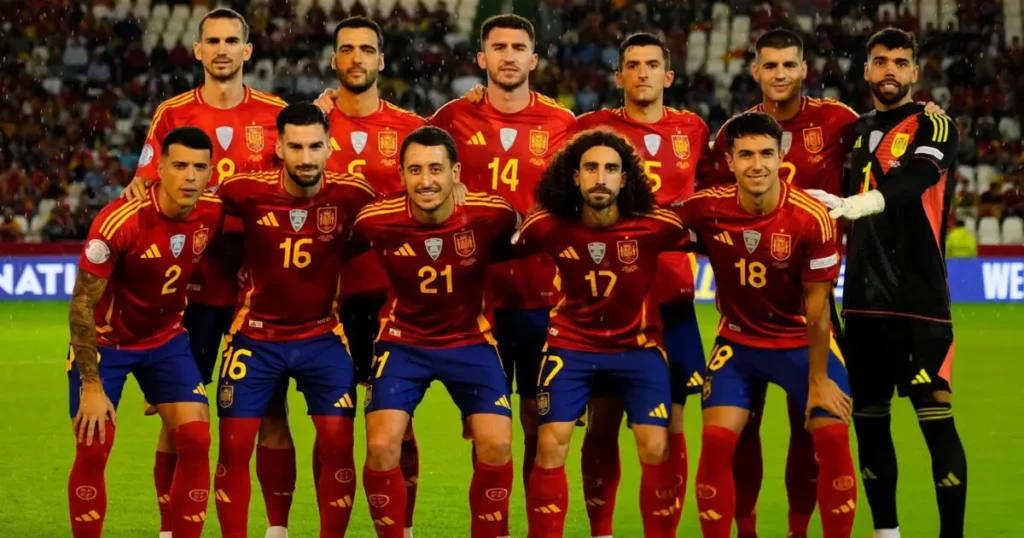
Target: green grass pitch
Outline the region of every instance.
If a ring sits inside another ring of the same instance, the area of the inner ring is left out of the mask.
[[[57,537],[70,535],[65,490],[74,447],[68,417],[65,365],[67,338],[66,306],[61,303],[0,303],[0,367],[4,373],[0,404],[7,416],[0,424],[0,535],[7,537]],[[956,370],[954,408],[970,465],[967,534],[975,537],[1024,536],[1019,489],[1024,480],[1021,418],[1024,412],[1020,391],[1021,329],[1024,325],[1024,307],[1007,305],[964,305],[956,307]],[[460,439],[459,414],[442,387],[434,386],[417,412],[416,426],[421,446],[421,472],[415,531],[420,538],[468,536],[469,514],[467,495],[471,470],[469,445]],[[120,409],[117,441],[108,467],[109,509],[104,535],[113,538],[157,537],[158,518],[151,477],[158,419],[142,417],[142,397],[134,381],[129,380]],[[928,454],[908,402],[901,401],[894,408],[894,430],[900,462],[899,501],[904,538],[936,537],[938,525]],[[786,503],[783,475],[788,430],[781,391],[773,388],[764,424],[765,478],[758,511],[761,537],[785,537]],[[291,518],[291,535],[296,538],[316,536],[318,523],[311,479],[310,450],[314,432],[300,395],[293,392],[291,421],[298,450],[299,479]],[[616,536],[642,537],[637,501],[639,471],[630,433],[624,429],[621,438],[624,468],[616,518]],[[690,483],[679,537],[700,536],[692,485],[699,455],[699,400],[692,398],[686,416],[690,456]],[[566,537],[589,537],[580,490],[578,430],[568,464],[572,490]],[[515,428],[517,477],[512,506],[512,536],[525,536],[523,489],[517,473],[522,451],[518,424]],[[361,538],[374,536],[361,490],[348,535]],[[263,538],[265,516],[254,471],[250,537]],[[698,312],[706,346],[710,347],[717,316],[711,306],[700,306]],[[871,526],[868,505],[861,490],[855,537],[869,537]],[[212,498],[204,536],[220,536]],[[363,465],[362,418],[357,423],[357,465]],[[821,536],[817,517],[812,523],[812,536]],[[215,422],[213,456],[217,455]]]

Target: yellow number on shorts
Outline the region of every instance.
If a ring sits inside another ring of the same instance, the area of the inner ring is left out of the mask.
[[[733,357],[733,349],[728,345],[724,345],[722,346],[716,346],[712,351],[712,359],[708,365],[708,371],[717,371],[729,360]]]
[[[357,159],[350,162],[347,168],[347,173],[357,178],[365,180],[365,176],[360,172],[357,169],[362,166],[366,166],[366,161],[362,159]]]
[[[540,366],[538,378],[538,385],[544,387],[549,386],[550,383],[560,370],[563,368],[564,364],[563,360],[559,357],[552,355],[545,355]],[[554,364],[554,365],[549,374],[543,378],[543,382],[541,382],[545,366],[547,365],[549,361]]]
[[[228,348],[223,361],[221,377],[227,377],[233,380],[239,380],[244,378],[247,373],[247,366],[241,361],[241,357],[252,357],[252,352],[245,349],[234,350],[233,348]]]
[[[739,276],[740,284],[744,286],[749,285],[755,288],[763,288],[766,284],[766,266],[760,262],[756,262],[747,263],[747,259],[741,259],[733,266],[739,269]]]
[[[793,164],[788,162],[784,162],[780,164],[780,178],[781,176],[781,170],[788,170],[789,172],[786,178],[786,182],[792,184],[796,175],[796,166]]]
[[[306,268],[311,262],[311,255],[307,252],[303,251],[302,246],[312,244],[312,239],[299,239],[293,243],[291,238],[288,238],[278,246],[285,251],[283,265],[286,269],[293,265],[297,268]]]
[[[169,267],[165,273],[165,277],[168,279],[165,283],[162,289],[162,293],[163,295],[176,293],[176,288],[171,287],[181,275],[181,269],[178,265],[174,265]]]
[[[645,161],[644,166],[644,171],[648,178],[651,185],[652,192],[656,192],[662,187],[662,177],[654,171],[658,169],[662,167],[662,163],[657,161]]]
[[[496,157],[488,164],[488,168],[492,171],[492,190],[497,191],[499,186],[499,182],[508,185],[511,192],[515,192],[518,184],[518,159],[514,158],[508,159],[503,168],[500,163],[500,158]]]
[[[373,363],[370,367],[376,366],[375,378],[379,378],[381,375],[384,368],[389,357],[390,352],[388,351],[383,353],[380,357],[375,357]]]
[[[418,272],[418,276],[423,279],[420,287],[421,293],[428,294],[437,294],[437,289],[431,286],[438,276],[438,271],[430,266],[422,266]],[[445,278],[446,282],[446,291],[451,294],[453,290],[452,279],[452,269],[450,264],[444,266],[444,268],[439,274]]]
[[[216,168],[218,175],[218,184],[227,178],[235,174],[236,166],[234,162],[229,158],[226,157],[221,159],[217,162]]]
[[[590,270],[585,278],[590,284],[593,297],[599,297],[598,282],[597,284],[598,277],[607,277],[610,279],[601,296],[605,297],[609,297],[617,281],[617,277],[614,272],[606,270],[596,271]]]

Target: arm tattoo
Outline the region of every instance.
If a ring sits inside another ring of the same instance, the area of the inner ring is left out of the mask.
[[[100,383],[98,368],[96,330],[93,314],[94,309],[103,294],[107,281],[85,271],[79,270],[69,308],[69,322],[72,347],[75,361],[78,365],[81,379],[84,383]]]

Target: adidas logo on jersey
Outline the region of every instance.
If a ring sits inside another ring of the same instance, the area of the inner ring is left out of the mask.
[[[486,141],[481,131],[477,131],[467,142],[468,145],[476,145],[481,146],[486,145]]]
[[[712,237],[716,240],[731,246],[733,245],[731,238],[727,232],[722,232]]]
[[[919,372],[911,382],[911,385],[915,385],[931,383],[931,379],[925,370],[921,369]]]
[[[394,251],[394,256],[399,256],[410,257],[415,256],[415,254],[411,247],[407,242],[398,249]]]
[[[154,243],[140,256],[143,259],[151,259],[160,258],[161,254],[158,248]]]
[[[658,404],[660,405],[649,413],[649,417],[657,418],[661,418],[668,419],[668,414],[666,408],[664,404]]]
[[[278,227],[279,223],[273,213],[269,213],[257,221],[258,225],[273,227]]]
[[[353,408],[353,400],[349,394],[345,394],[341,399],[333,405],[336,408],[341,408],[346,409]]]
[[[561,252],[558,256],[561,258],[565,258],[570,259],[579,260],[578,254],[576,252],[573,247],[570,246]]]

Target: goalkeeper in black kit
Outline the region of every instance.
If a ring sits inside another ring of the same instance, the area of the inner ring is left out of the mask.
[[[894,388],[911,401],[930,452],[940,518],[940,538],[963,538],[968,463],[954,423],[950,394],[953,352],[953,330],[944,256],[946,222],[955,188],[953,176],[959,138],[954,122],[944,115],[924,113],[924,107],[911,101],[911,88],[918,76],[916,39],[913,35],[890,27],[877,33],[868,41],[868,58],[864,74],[870,86],[875,109],[857,119],[847,199],[817,191],[809,191],[831,209],[831,216],[849,221],[843,312],[845,320],[845,354],[853,397],[853,414],[864,487],[873,515],[876,538],[899,538],[896,504],[897,462],[890,426],[890,404]]]

